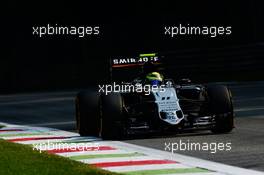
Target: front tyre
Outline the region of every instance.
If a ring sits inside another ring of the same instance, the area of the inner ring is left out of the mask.
[[[218,133],[216,134],[223,133],[227,133],[231,132],[234,127],[234,116],[232,98],[231,93],[227,87],[222,85],[208,85],[207,87],[207,91],[209,103],[209,109],[213,116],[214,114],[215,116],[215,124],[211,130],[214,133]]]
[[[124,132],[123,131],[124,128],[122,127],[123,123],[122,119],[123,107],[123,99],[120,93],[112,93],[110,94],[101,96],[101,113],[102,117],[101,130],[101,137],[104,139],[118,139],[122,138]]]
[[[97,92],[89,91],[84,91],[79,93],[78,92],[75,103],[76,107],[76,115],[77,131],[78,129],[80,135],[83,136],[99,136],[100,126],[99,100],[100,96]]]

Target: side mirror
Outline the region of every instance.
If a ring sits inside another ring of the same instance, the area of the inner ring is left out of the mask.
[[[190,84],[191,82],[191,80],[187,78],[184,78],[180,80],[179,83],[182,84]]]
[[[169,80],[168,81],[167,80],[165,84],[166,86],[167,87],[172,87],[173,86],[173,82]]]

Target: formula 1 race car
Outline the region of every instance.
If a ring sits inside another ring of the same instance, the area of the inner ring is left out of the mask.
[[[155,85],[145,86],[147,84],[141,75],[149,65],[159,67],[162,59],[155,54],[143,54],[135,58],[119,58],[111,59],[110,72],[111,81],[103,90],[102,85],[99,91],[83,91],[79,93],[76,98],[76,112],[77,128],[81,136],[100,136],[104,139],[121,139],[127,136],[136,134],[168,131],[177,133],[179,131],[202,129],[210,130],[214,133],[229,133],[233,128],[233,121],[234,115],[233,111],[232,96],[230,91],[225,85],[209,84],[194,84],[188,79],[183,79],[175,83],[172,79],[164,78],[161,83],[152,88]],[[120,79],[113,81],[114,73],[116,69],[123,70],[128,74],[122,73],[118,73],[116,77]],[[140,76],[133,76],[131,72],[132,68],[137,68],[137,72]],[[124,78],[129,80],[129,76],[134,77],[134,79],[124,82]],[[116,82],[120,82],[119,86],[116,86]],[[135,90],[133,87],[140,88]]]

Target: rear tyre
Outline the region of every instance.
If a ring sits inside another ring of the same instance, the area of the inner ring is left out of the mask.
[[[123,128],[122,116],[123,106],[123,100],[121,94],[117,93],[113,93],[106,95],[102,95],[101,100],[101,105],[102,116],[101,137],[104,139],[120,139],[122,138],[124,133]]]
[[[99,94],[96,92],[88,91],[84,91],[77,94],[76,101],[75,106],[76,104],[76,111],[77,131],[78,129],[80,135],[83,136],[99,136],[100,125],[100,121],[99,104]]]
[[[207,88],[207,92],[209,100],[209,109],[212,114],[215,115],[215,124],[211,130],[214,133],[226,133],[231,132],[234,127],[234,119],[233,106],[231,93],[227,87],[226,86],[218,85],[208,85]]]

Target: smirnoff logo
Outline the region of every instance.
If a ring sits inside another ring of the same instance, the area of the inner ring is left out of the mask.
[[[153,62],[157,62],[159,60],[158,57],[159,56],[154,56],[150,57],[146,57],[132,58],[127,58],[113,59],[113,65],[126,64],[131,64],[131,63],[133,64],[138,63]]]
[[[137,62],[135,58],[125,58],[123,59],[115,59],[113,60],[113,64],[126,64],[133,63],[137,63]]]

